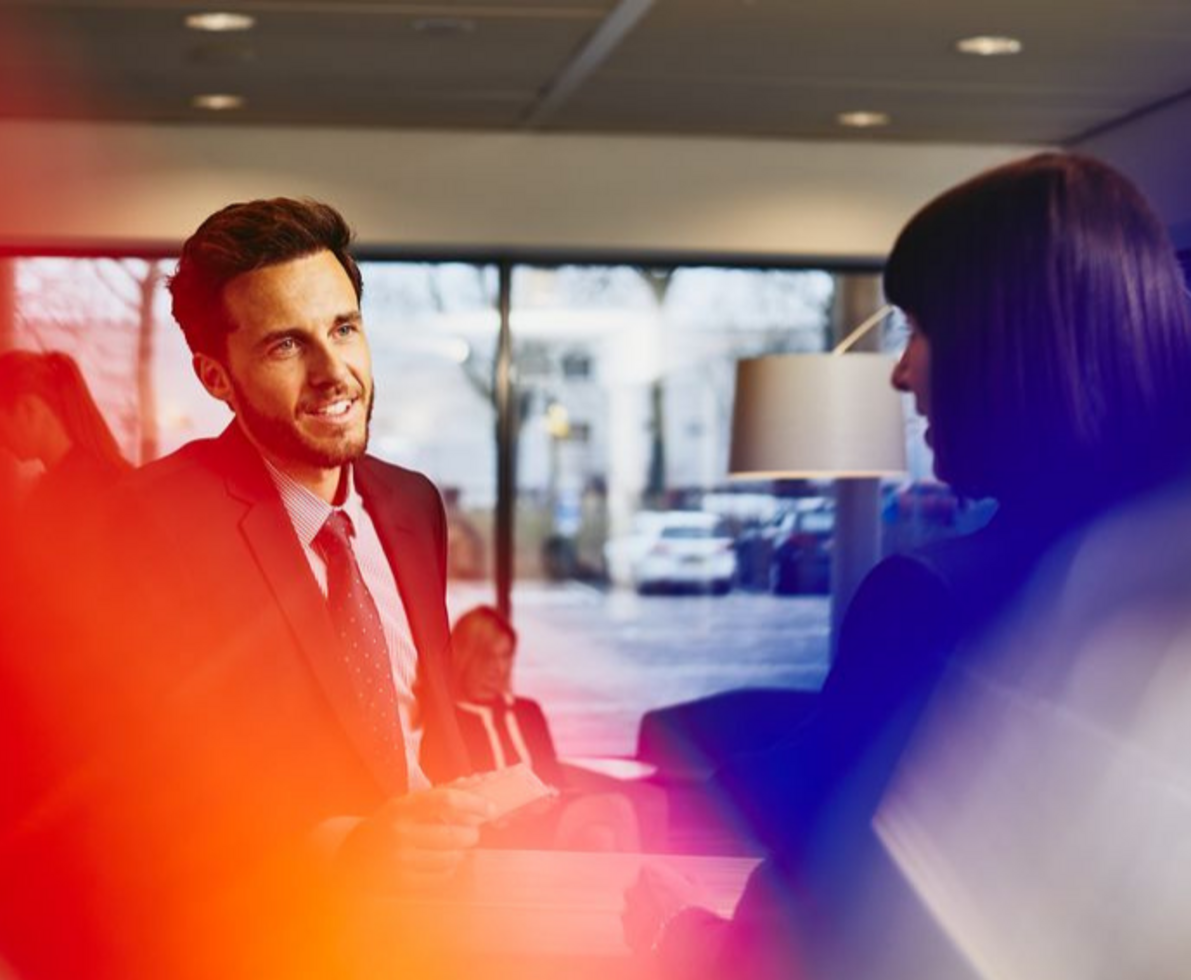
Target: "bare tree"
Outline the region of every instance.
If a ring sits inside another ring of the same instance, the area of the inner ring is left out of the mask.
[[[14,260],[10,258],[0,258],[0,350],[6,350],[13,346],[16,296],[15,291]]]
[[[666,490],[665,400],[663,379],[660,374],[650,382],[649,407],[650,453],[644,494],[648,505],[662,506]],[[674,280],[676,269],[672,267],[635,267],[638,273],[649,288],[653,297],[656,317],[660,322],[668,292]]]
[[[164,264],[161,260],[122,259],[96,260],[95,270],[98,281],[104,284],[108,293],[122,308],[122,319],[135,325],[136,337],[134,370],[139,426],[139,459],[143,462],[156,458],[158,446],[158,429],[156,395],[153,373],[153,359],[155,344],[155,324],[154,305],[158,287],[164,277]]]
[[[30,347],[64,350],[81,361],[91,360],[97,365],[101,391],[96,393],[100,405],[120,421],[124,430],[134,435],[139,460],[154,459],[158,446],[157,410],[153,371],[156,323],[155,302],[166,268],[166,261],[125,257],[119,258],[29,260],[23,270],[25,286],[17,319]],[[132,340],[129,363],[112,363],[113,340],[123,332]],[[136,399],[122,407],[108,391],[128,391],[127,383],[118,384],[119,377],[132,380]]]

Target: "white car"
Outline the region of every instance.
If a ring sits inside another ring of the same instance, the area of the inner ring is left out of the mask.
[[[714,515],[699,511],[673,511],[659,514],[652,539],[633,563],[632,578],[637,591],[642,594],[669,589],[689,589],[724,594],[731,589],[736,573],[737,562],[733,538],[728,533],[721,519]]]
[[[604,546],[604,557],[609,580],[616,586],[630,587],[635,585],[635,569],[659,536],[667,515],[663,512],[642,510],[633,515],[631,526],[628,534],[608,540]]]

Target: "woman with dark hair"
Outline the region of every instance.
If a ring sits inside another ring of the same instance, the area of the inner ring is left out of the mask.
[[[31,523],[42,527],[42,523],[76,519],[79,505],[88,511],[99,494],[130,469],[96,404],[75,361],[65,353],[13,350],[0,353],[0,445],[21,461],[39,461],[46,469],[29,501]]]
[[[1108,508],[1189,468],[1191,458],[1191,316],[1181,273],[1165,231],[1137,190],[1115,170],[1088,157],[1050,152],[994,169],[950,190],[923,208],[900,233],[885,269],[885,294],[907,317],[911,336],[891,379],[926,418],[938,476],[964,496],[996,498],[999,511],[982,531],[883,561],[866,577],[843,618],[836,661],[810,718],[782,744],[719,773],[720,802],[734,809],[770,855],[752,879],[730,924],[691,904],[684,885],[653,868],[629,892],[624,924],[631,943],[657,951],[664,972],[674,976],[920,976],[925,948],[949,955],[926,915],[900,914],[915,907],[870,829],[876,806],[945,666],[992,626],[1057,540]],[[956,956],[942,975],[961,978],[969,969]]]
[[[886,297],[906,314],[912,329],[910,347],[893,380],[903,390],[910,385],[909,371],[921,348],[929,348],[929,401],[918,408],[928,419],[937,475],[965,497],[995,497],[1004,508],[1054,511],[1060,525],[1173,474],[1187,461],[1178,451],[1188,436],[1188,306],[1184,283],[1166,234],[1137,190],[1107,165],[1082,156],[1045,154],[995,170],[951,190],[924,208],[902,231],[887,264],[884,277]]]

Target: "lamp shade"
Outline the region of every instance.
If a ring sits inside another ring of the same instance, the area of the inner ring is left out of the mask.
[[[729,464],[730,476],[739,479],[874,477],[905,471],[905,434],[900,395],[889,384],[894,361],[890,356],[870,353],[850,353],[842,355],[774,355],[738,361]]]

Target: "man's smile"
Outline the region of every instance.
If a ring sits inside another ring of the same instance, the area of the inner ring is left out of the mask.
[[[347,418],[359,401],[359,396],[352,397],[340,397],[330,401],[313,404],[304,408],[302,414],[313,417],[319,420],[332,421],[341,421]]]

